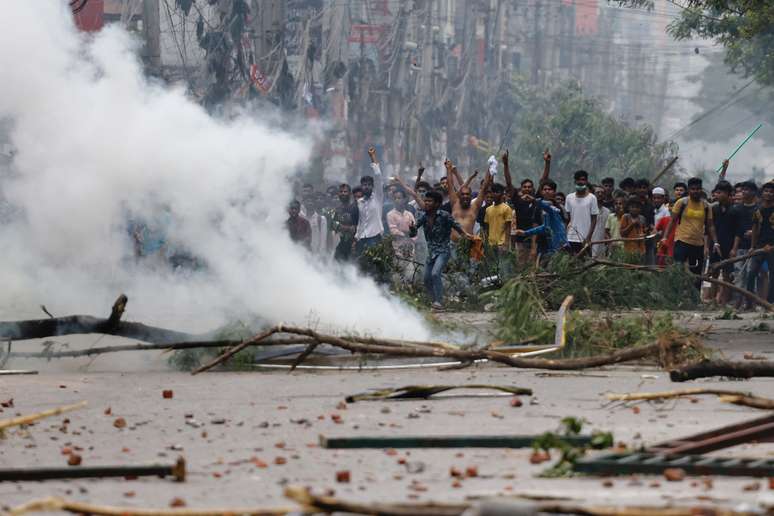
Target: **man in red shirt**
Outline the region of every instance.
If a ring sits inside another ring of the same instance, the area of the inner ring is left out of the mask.
[[[671,216],[663,216],[654,227],[659,239],[657,251],[657,265],[662,268],[672,263],[676,225],[673,228],[669,235],[664,235],[669,226],[671,220]]]

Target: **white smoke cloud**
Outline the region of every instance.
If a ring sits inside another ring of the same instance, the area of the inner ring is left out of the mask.
[[[286,204],[290,198],[289,175],[310,158],[311,138],[290,135],[251,113],[227,121],[214,119],[182,92],[149,83],[143,76],[132,38],[118,27],[109,27],[95,35],[82,35],[75,30],[65,1],[43,0],[4,3],[0,26],[0,117],[12,120],[13,178],[3,180],[5,197],[23,212],[21,219],[0,228],[4,251],[0,257],[0,303],[5,316],[17,310],[25,312],[43,303],[57,313],[104,313],[121,290],[130,297],[128,317],[204,330],[229,318],[256,315],[272,322],[306,323],[318,319],[321,324],[393,336],[427,337],[427,331],[416,313],[390,299],[371,281],[358,277],[353,269],[333,272],[322,269],[290,242],[285,232]],[[131,244],[126,235],[127,212],[165,217],[176,240],[208,263],[207,272],[191,274],[153,272],[130,261]]]

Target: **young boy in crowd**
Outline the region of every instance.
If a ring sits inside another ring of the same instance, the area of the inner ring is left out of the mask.
[[[621,194],[614,199],[614,212],[607,219],[605,227],[606,231],[606,238],[609,239],[616,240],[621,238],[621,234],[620,230],[621,226],[621,220],[625,213],[625,199]],[[615,249],[620,249],[622,246],[620,241],[616,242],[612,242],[609,247],[611,251]]]
[[[642,213],[642,203],[638,197],[631,196],[626,203],[626,212],[621,219],[620,233],[623,238],[630,239],[639,239],[637,240],[628,240],[624,241],[624,250],[628,253],[638,256],[641,261],[645,253],[645,242],[642,238],[646,235],[647,221]]]
[[[654,227],[658,224],[661,219],[670,216],[670,211],[667,204],[666,191],[661,187],[655,187],[652,191],[651,195],[654,212]]]

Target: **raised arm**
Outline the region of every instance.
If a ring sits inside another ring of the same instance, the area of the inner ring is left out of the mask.
[[[719,179],[723,181],[726,177],[727,172],[729,165],[729,160],[727,159],[723,161],[722,165],[722,169],[720,173]]]
[[[479,172],[478,170],[474,170],[473,174],[469,176],[467,180],[461,186],[469,188],[471,183],[477,176]],[[456,169],[455,167],[455,171],[456,173]]]
[[[423,205],[424,201],[417,193],[414,189],[410,188],[399,176],[395,176],[391,178],[398,182],[405,191],[415,199],[418,204],[419,209],[423,209]]]
[[[371,165],[374,175],[374,190],[373,194],[375,198],[379,203],[383,203],[384,199],[384,194],[383,179],[379,163],[376,156],[376,149],[372,146],[368,148],[368,153],[371,160]]]
[[[454,183],[450,183],[454,185],[457,192],[458,193],[460,188],[465,185],[465,182],[463,181],[461,176],[456,166],[452,165],[451,171],[454,178]]]
[[[480,190],[476,198],[471,202],[471,208],[477,212],[480,208],[482,204],[485,199],[491,185],[492,181],[492,177],[488,170],[487,170]],[[475,175],[478,171],[475,172],[473,178]]]
[[[425,169],[420,161],[415,182],[414,189],[414,190],[418,190],[423,174],[425,170]]]
[[[550,173],[551,161],[552,156],[549,152],[549,149],[546,149],[543,156],[544,162],[544,169],[541,177],[538,184],[541,185],[546,182],[549,178]]]
[[[449,201],[453,207],[458,205],[460,201],[459,200],[458,190],[455,184],[457,179],[459,179],[457,170],[449,160],[445,161],[450,165],[447,168],[447,178],[449,187],[448,190]]]

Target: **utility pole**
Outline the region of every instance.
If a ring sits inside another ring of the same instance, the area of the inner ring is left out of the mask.
[[[159,0],[143,0],[143,30],[145,39],[144,60],[153,72],[159,72],[161,67],[160,32],[160,17]]]
[[[424,35],[422,46],[422,62],[418,80],[416,86],[416,103],[417,107],[415,115],[418,117],[424,116],[428,106],[431,102],[432,87],[433,53],[432,6],[433,0],[426,0],[425,5],[425,14],[423,22],[425,28],[423,33]],[[425,149],[429,149],[430,139],[431,134],[426,134],[428,131],[423,131],[421,121],[417,120],[416,125],[414,147],[412,155],[412,162],[418,161]]]
[[[280,40],[282,33],[282,28],[284,21],[284,2],[277,0],[253,0],[251,9],[253,13],[257,13],[253,18],[252,23],[255,34],[255,44],[256,60],[260,60],[269,54]],[[258,67],[266,68],[266,63]]]

